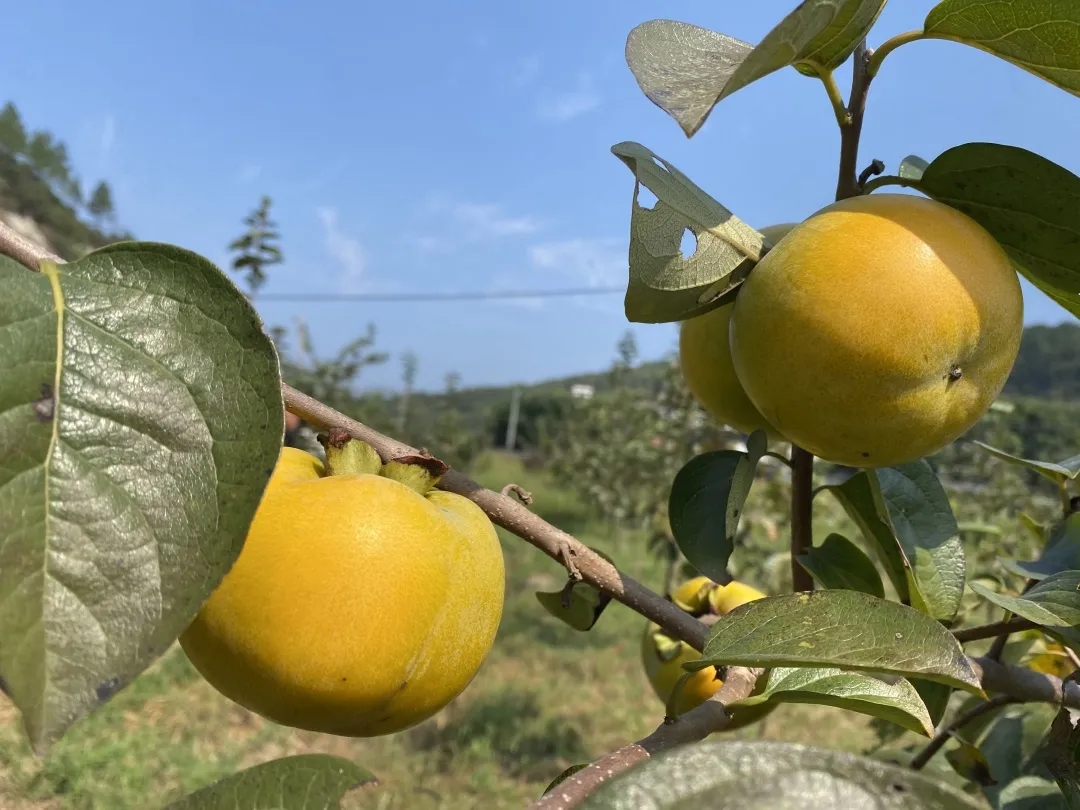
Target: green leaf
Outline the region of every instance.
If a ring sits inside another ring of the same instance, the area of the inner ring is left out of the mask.
[[[747,452],[728,450],[708,452],[691,459],[675,476],[670,493],[668,511],[671,530],[677,545],[689,563],[702,574],[717,582],[725,583],[730,580],[727,568],[743,508],[753,482],[756,468],[767,447],[764,431],[756,431],[747,438]]]
[[[1053,722],[1044,747],[1041,752],[1042,758],[1060,788],[1070,810],[1080,809],[1080,731],[1077,727],[1080,713],[1075,710],[1063,707],[1059,711]]]
[[[1034,774],[1039,764],[1039,754],[1056,712],[1056,707],[1050,704],[1026,704],[1006,707],[996,715],[975,742],[987,759],[991,773],[999,784],[992,786],[984,787],[983,791],[994,806],[1002,807],[1017,797],[1009,790],[1016,780]],[[1027,805],[1022,804],[1017,807],[1041,808],[1046,805],[1031,804]]]
[[[1071,810],[1060,790],[1054,782],[1037,776],[1022,776],[1009,783],[998,794],[997,810]]]
[[[1036,584],[1022,596],[1011,596],[995,592],[977,582],[971,584],[972,589],[991,602],[1042,627],[1048,633],[1075,649],[1080,649],[1080,570],[1071,570],[1051,575]]]
[[[744,223],[702,190],[671,164],[640,144],[625,141],[610,149],[635,175],[629,253],[629,281],[625,301],[626,316],[631,322],[656,323],[681,321],[703,313],[726,301],[723,296],[735,290],[759,258],[766,241],[762,235]],[[695,235],[696,249],[690,258],[682,256],[681,245],[687,229]],[[645,208],[637,202],[642,184],[657,196],[654,208]]]
[[[1001,244],[1021,273],[1041,289],[1055,291],[1059,297],[1080,301],[1076,296],[1080,291],[1080,177],[1037,154],[1017,147],[988,143],[970,143],[951,148],[934,159],[916,186],[926,194],[965,213],[979,223]]]
[[[945,0],[931,10],[923,25],[927,37],[954,40],[996,55],[1038,76],[1075,95],[1080,95],[1080,7],[1076,3],[1059,0],[1025,0],[1021,3],[1002,0]]]
[[[781,667],[770,670],[764,691],[732,705],[749,706],[767,702],[780,702],[827,705],[884,719],[911,731],[931,736],[935,730],[928,711],[916,689],[905,678],[889,683],[869,675],[832,668],[791,668]]]
[[[798,562],[806,569],[823,588],[853,590],[884,598],[884,587],[879,573],[871,560],[853,543],[841,535],[833,533],[828,535],[821,545],[811,548],[807,554],[797,557]]]
[[[164,810],[330,810],[341,809],[340,800],[349,792],[361,787],[374,787],[377,779],[365,769],[346,759],[322,754],[305,754],[286,757],[263,763],[227,777],[168,805]]]
[[[1080,513],[1075,513],[1053,525],[1043,553],[1039,559],[1031,561],[1021,561],[1010,559],[1001,559],[1002,564],[1011,572],[1029,579],[1040,580],[1057,573],[1073,570],[1080,570]]]
[[[625,49],[626,61],[640,88],[647,98],[675,119],[689,138],[703,125],[735,69],[753,49],[752,45],[717,32],[685,23],[668,20],[652,20],[636,26],[628,36]]]
[[[963,546],[960,540],[958,527],[947,495],[932,467],[925,459],[903,465],[878,469],[871,474],[870,480],[876,487],[877,501],[883,504],[894,534],[900,546],[908,573],[908,584],[912,605],[943,621],[948,621],[955,617],[963,595],[966,569]]]
[[[997,783],[990,771],[989,763],[981,751],[975,746],[968,743],[961,742],[954,748],[945,752],[945,758],[959,776],[980,786],[987,786],[996,785]]]
[[[590,631],[611,601],[611,596],[589,584],[579,580],[570,579],[563,590],[556,592],[535,592],[536,596],[541,605],[553,616],[559,619],[574,629],[583,632]],[[594,547],[589,548],[614,566],[614,561],[608,554]]]
[[[805,0],[774,27],[739,65],[725,85],[717,101],[729,96],[751,83],[787,66],[793,66],[812,76],[820,70],[831,71],[845,62],[876,21],[885,5],[885,0]]]
[[[0,256],[0,363],[0,526],[0,673],[35,749],[42,752],[77,720],[127,684],[173,643],[236,559],[279,452],[285,428],[277,356],[251,304],[219,269],[194,253],[154,243],[121,243],[94,252],[76,262],[36,274]]]
[[[920,677],[981,694],[980,684],[957,640],[938,621],[910,607],[850,590],[830,590],[762,598],[739,606],[711,629],[701,659],[685,664],[685,669],[700,669],[710,665],[737,665],[770,668],[779,666],[833,667],[909,677]]]
[[[889,521],[886,509],[880,501],[876,486],[871,482],[870,471],[864,470],[853,475],[841,484],[822,487],[822,491],[827,491],[834,496],[877,553],[894,588],[903,602],[909,599],[908,581],[903,557]]]
[[[929,165],[928,161],[916,155],[909,155],[900,162],[898,170],[898,175],[904,179],[919,180]]]
[[[949,685],[917,678],[913,678],[909,680],[918,693],[928,711],[932,725],[936,728],[943,718],[947,710],[953,690]]]
[[[867,757],[834,750],[821,749],[793,743],[769,741],[708,741],[680,746],[654,757],[607,782],[585,801],[581,810],[688,810],[692,808],[719,810],[816,810],[826,807],[847,810],[982,810],[983,805],[957,789],[909,769]]]
[[[1076,480],[1080,473],[1080,454],[1071,457],[1058,463],[1037,461],[1023,458],[1010,454],[977,440],[971,442],[993,455],[1011,464],[1025,467],[1038,473],[1059,485],[1065,481]]]
[[[1035,277],[1025,272],[1025,276],[1029,282],[1049,298],[1059,305],[1076,318],[1080,319],[1080,294],[1063,292],[1055,288]],[[1020,272],[1024,272],[1022,267]]]

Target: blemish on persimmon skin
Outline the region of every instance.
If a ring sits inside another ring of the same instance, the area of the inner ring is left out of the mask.
[[[959,381],[963,376],[963,371],[959,365],[954,365],[950,370],[947,376],[948,383],[953,383]]]

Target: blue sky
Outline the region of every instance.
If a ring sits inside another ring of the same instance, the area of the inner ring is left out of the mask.
[[[693,140],[640,93],[622,55],[631,27],[652,18],[678,19],[756,43],[795,4],[794,0],[720,3],[683,0],[582,0],[373,3],[209,2],[35,0],[5,10],[7,37],[0,55],[3,96],[15,102],[29,127],[49,129],[66,142],[85,186],[102,177],[111,181],[120,221],[140,239],[172,242],[226,265],[226,244],[240,232],[242,219],[264,193],[272,196],[288,263],[275,269],[265,292],[377,293],[558,288],[625,284],[632,174],[608,150],[620,140],[637,140],[672,162],[744,220],[757,226],[803,218],[831,200],[839,135],[821,85],[788,69],[749,86],[721,104]],[[632,327],[644,357],[655,358],[675,347],[676,326],[628,325],[617,294],[573,299],[423,303],[259,303],[268,325],[307,320],[319,351],[328,354],[372,322],[392,362],[365,373],[365,386],[398,387],[402,352],[418,354],[420,388],[439,388],[452,370],[468,385],[526,382],[608,366],[620,334]],[[871,93],[860,164],[879,157],[892,169],[909,152],[929,158],[958,143],[979,140],[1021,145],[1080,174],[1080,100],[987,54],[951,43],[923,41],[890,55]],[[886,7],[870,43],[920,24],[932,2],[905,0]],[[1053,324],[1068,316],[1026,286],[1027,321]]]

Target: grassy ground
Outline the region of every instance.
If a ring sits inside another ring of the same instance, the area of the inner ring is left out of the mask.
[[[508,579],[505,614],[494,650],[468,690],[432,720],[400,734],[372,740],[355,740],[298,732],[269,723],[224,699],[203,681],[177,646],[101,709],[78,723],[44,761],[34,758],[24,741],[17,712],[8,702],[0,703],[0,807],[13,810],[160,808],[170,800],[243,767],[291,753],[326,752],[349,757],[377,774],[383,786],[351,807],[421,810],[525,807],[561,770],[644,735],[662,719],[663,708],[650,690],[637,656],[644,619],[613,603],[590,634],[577,633],[545,614],[532,593],[556,589],[563,583],[560,567],[516,537],[503,536]],[[612,553],[626,572],[657,589],[663,586],[662,564],[647,553],[641,536],[614,537],[591,523],[580,503],[539,474],[524,471],[509,458],[495,456],[475,472],[486,485],[498,487],[513,480],[536,494],[535,509],[549,520]],[[780,706],[763,724],[732,734],[793,740],[858,751],[874,739],[867,719],[822,707]]]

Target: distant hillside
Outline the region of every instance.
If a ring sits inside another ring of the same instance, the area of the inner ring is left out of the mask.
[[[133,238],[124,231],[111,232],[114,216],[111,189],[105,181],[99,181],[88,196],[84,196],[81,182],[70,165],[65,144],[46,131],[27,131],[14,104],[9,103],[0,110],[0,219],[29,239],[71,261],[92,250],[113,242]]]

